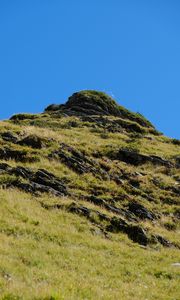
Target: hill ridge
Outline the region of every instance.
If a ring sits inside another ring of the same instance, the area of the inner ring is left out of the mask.
[[[123,280],[131,282],[133,288],[138,290],[136,299],[144,299],[148,296],[145,290],[140,297],[142,287],[137,287],[135,280],[138,271],[143,275],[140,282],[151,285],[152,281],[156,283],[153,298],[165,300],[165,294],[161,294],[163,285],[165,292],[173,294],[168,285],[170,280],[177,284],[176,272],[171,269],[171,263],[177,263],[180,246],[178,237],[180,213],[179,207],[180,185],[180,140],[167,138],[160,133],[141,116],[130,112],[115,103],[113,99],[103,93],[92,91],[81,91],[74,93],[64,105],[50,106],[41,114],[19,114],[12,116],[9,120],[0,122],[0,223],[0,291],[3,299],[29,299],[40,300],[61,299],[60,293],[66,299],[84,299],[85,295],[78,286],[75,278],[83,277],[88,294],[88,299],[132,299],[132,294],[127,290],[128,298],[120,294],[117,278],[121,277],[121,283],[125,292],[128,285]],[[52,290],[56,292],[58,296],[54,298]],[[7,278],[11,278],[7,286]],[[99,279],[103,284],[98,285]],[[177,294],[175,288],[173,293]],[[127,267],[127,272],[123,269]]]

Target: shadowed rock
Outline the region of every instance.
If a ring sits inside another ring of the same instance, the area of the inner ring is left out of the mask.
[[[74,171],[80,174],[88,173],[92,173],[95,175],[99,175],[104,177],[108,177],[108,175],[106,171],[102,170],[102,169],[95,160],[89,158],[83,153],[77,150],[72,147],[62,143],[60,146],[59,150],[52,152],[49,156],[50,158],[54,158],[58,159],[68,167]]]
[[[142,205],[136,202],[130,202],[128,206],[129,211],[130,211],[140,218],[141,219],[147,219],[151,220],[155,219],[155,215],[147,209]]]
[[[123,161],[130,164],[137,165],[135,166],[150,162],[151,163],[157,165],[169,167],[173,166],[173,164],[169,161],[165,160],[158,156],[153,155],[149,156],[147,155],[141,154],[135,151],[126,149],[120,149],[116,156],[116,159]]]
[[[18,139],[18,138],[15,134],[10,131],[6,131],[8,132],[3,132],[1,135],[2,139],[5,141],[12,142],[13,143],[17,143]]]
[[[43,139],[35,135],[29,135],[18,142],[19,145],[24,145],[29,146],[36,149],[40,149],[44,147],[45,145]]]
[[[9,183],[7,183],[6,187],[16,187],[27,192],[33,193],[38,192],[48,192],[53,194],[57,196],[67,195],[68,193],[67,189],[63,181],[57,177],[53,174],[42,169],[40,169],[36,172],[33,172],[31,169],[19,166],[13,168],[6,164],[0,164],[0,173],[2,172],[6,173],[10,175],[15,175],[17,176],[17,180],[13,180]],[[21,182],[20,179],[21,177],[27,180],[29,182]]]
[[[26,162],[34,162],[39,160],[38,157],[30,155],[28,155],[28,151],[24,150],[17,150],[11,149],[7,147],[0,149],[0,159],[8,160],[10,159],[14,159],[15,161]]]

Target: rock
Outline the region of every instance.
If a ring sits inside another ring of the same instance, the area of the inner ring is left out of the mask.
[[[112,98],[104,93],[96,91],[92,91],[88,90],[90,91],[83,91],[75,93],[70,97],[64,106],[59,106],[59,110],[60,109],[69,110],[69,112],[73,112],[88,115],[116,115],[116,116],[120,115],[120,111],[117,104],[116,103]],[[58,108],[56,105],[49,105],[44,111],[57,110]]]
[[[152,238],[148,238],[146,231],[141,227],[142,226],[127,223],[124,219],[115,217],[110,217],[105,214],[93,209],[91,209],[81,205],[78,205],[76,202],[72,202],[71,204],[67,206],[60,204],[47,205],[42,203],[42,207],[46,209],[65,209],[69,212],[77,214],[85,217],[91,222],[97,226],[100,227],[103,232],[112,232],[116,233],[121,232],[128,235],[129,238],[133,241],[143,246],[147,246],[147,244],[152,242]],[[167,246],[172,245],[170,242],[158,235],[153,237],[155,242],[160,242],[162,245]],[[109,224],[104,228],[103,224]]]
[[[9,131],[5,132],[4,131],[1,135],[2,139],[9,142],[16,143],[17,143],[18,139],[18,137],[13,133]]]
[[[78,205],[74,202],[70,204],[68,208],[68,211],[74,213],[85,216],[87,218],[92,222],[94,223],[94,219],[93,215],[94,215],[99,218],[100,221],[108,221],[111,219],[108,216],[95,210],[79,205]]]
[[[141,219],[146,219],[153,220],[155,219],[155,215],[147,209],[142,205],[136,202],[130,202],[128,206],[129,211],[131,212]]]
[[[125,221],[124,220],[119,218],[114,217],[111,219],[111,223],[110,226],[107,227],[107,231],[108,230],[115,232],[122,232],[127,234],[129,238],[135,242],[145,246],[148,244],[148,238],[144,229],[141,227],[137,225],[133,225],[129,224]]]
[[[18,142],[19,145],[24,145],[29,146],[36,149],[40,149],[44,147],[45,145],[45,144],[42,138],[39,137],[35,135],[29,135]]]
[[[135,166],[150,162],[156,165],[159,165],[169,167],[173,166],[171,162],[163,159],[160,157],[152,155],[153,156],[144,155],[132,150],[126,149],[120,149],[118,153],[116,155],[116,159],[123,161],[130,164],[137,165]]]
[[[86,155],[79,151],[63,143],[60,146],[59,150],[53,152],[48,156],[51,158],[56,158],[58,159],[68,167],[74,171],[80,174],[88,173],[92,173],[96,176],[99,175],[105,177],[103,178],[108,177],[108,173],[101,169],[100,165],[97,164],[95,160],[88,158]]]
[[[17,122],[18,121],[22,121],[28,119],[34,119],[38,116],[34,114],[23,113],[21,114],[16,114],[11,117],[10,120],[13,121]]]
[[[139,123],[131,122],[129,121],[121,118],[117,118],[114,120],[108,119],[107,117],[103,116],[90,116],[92,117],[86,116],[80,116],[81,120],[84,122],[88,122],[95,123],[98,127],[102,128],[108,132],[123,132],[124,130],[127,132],[131,132],[143,134],[145,133],[145,129],[138,124]]]
[[[179,170],[180,166],[180,156],[176,156],[175,159],[176,164],[176,168],[178,168]]]
[[[34,162],[39,160],[39,158],[35,156],[31,155],[28,156],[28,152],[27,151],[23,149],[24,150],[17,150],[11,149],[7,147],[0,149],[0,159],[8,160],[10,159],[14,159],[15,161],[26,162]]]
[[[27,153],[27,151],[23,150],[13,150],[9,148],[3,148],[5,149],[0,149],[0,159],[8,160],[9,159],[13,159],[17,161],[25,161]]]
[[[8,164],[4,163],[0,163],[0,171],[2,172],[3,171],[7,171],[11,169],[11,168]]]
[[[129,180],[129,184],[134,187],[139,189],[140,187],[140,180],[137,178],[130,178]]]
[[[110,225],[107,226],[107,230],[113,232],[117,232],[115,233],[120,232],[127,233],[128,223],[124,220],[121,218],[113,217],[112,219],[111,217]]]
[[[154,235],[155,239],[161,244],[166,247],[171,247],[174,245],[172,243],[163,237],[159,235]]]
[[[147,135],[145,135],[144,138],[146,138],[148,140],[153,141],[154,139],[154,137]]]
[[[137,113],[133,113],[129,111],[123,107],[118,105],[110,96],[102,92],[91,90],[85,90],[73,94],[64,105],[55,105],[53,104],[48,106],[45,110],[45,112],[57,112],[71,116],[71,115],[82,116],[114,116],[119,117],[133,121],[135,123],[137,123],[143,127],[148,127],[154,130],[154,126],[147,120],[141,115]],[[132,130],[138,130],[133,127],[137,124],[131,124]],[[137,128],[140,130],[140,127]]]
[[[28,183],[21,183],[17,182],[19,183],[13,183],[13,187],[14,186],[28,193],[37,194],[37,192],[46,193],[50,193],[56,196],[61,196],[64,194],[54,189],[49,186],[44,185],[32,182]]]
[[[13,168],[6,164],[0,164],[0,172],[1,174],[1,170],[6,173],[10,175],[15,175],[17,176],[17,180],[13,180],[12,182],[8,183],[7,182],[7,187],[16,187],[27,192],[31,193],[42,192],[46,192],[54,194],[56,196],[66,196],[68,193],[67,188],[62,180],[61,180],[53,174],[42,169],[40,169],[36,172],[34,172],[29,168],[27,168],[19,166]],[[27,182],[21,182],[20,179],[21,177],[27,180],[29,181]]]
[[[91,202],[95,204],[96,205],[103,207],[112,212],[118,214],[124,215],[124,214],[123,210],[120,209],[112,205],[111,205],[108,203],[103,199],[97,197],[93,195],[89,196],[88,196],[85,198],[86,200]]]
[[[39,169],[32,177],[31,181],[34,183],[35,183],[48,187],[48,189],[51,188],[57,192],[62,195],[67,195],[67,190],[65,185],[55,176],[51,173],[46,171],[47,170]]]
[[[131,225],[133,226],[128,226],[127,231],[128,237],[135,242],[145,246],[148,244],[148,238],[145,231],[142,227],[134,225],[135,226]]]

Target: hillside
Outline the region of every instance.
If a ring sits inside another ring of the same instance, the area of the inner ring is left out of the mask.
[[[179,206],[180,184],[180,141],[168,138],[156,130],[154,126],[140,114],[131,112],[118,104],[109,96],[101,92],[93,91],[81,91],[72,95],[65,104],[51,104],[40,114],[18,114],[5,121],[0,121],[0,200],[1,204],[0,217],[0,299],[7,300],[34,299],[38,300],[77,299],[113,299],[142,300],[179,299],[179,255],[180,251],[179,234],[179,226],[180,210]]]

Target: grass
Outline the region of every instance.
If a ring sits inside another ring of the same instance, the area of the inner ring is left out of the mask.
[[[107,299],[178,299],[179,290],[178,285],[179,274],[178,268],[171,265],[178,261],[178,251],[174,249],[145,249],[131,242],[124,235],[112,235],[109,240],[93,233],[93,225],[89,224],[87,220],[63,211],[47,211],[40,206],[37,199],[22,193],[12,191],[6,192],[2,191],[0,199],[1,211],[0,250],[0,291],[1,299]],[[47,201],[42,197],[41,201]]]
[[[108,233],[107,238],[97,225],[99,221],[96,214],[91,216],[94,222],[90,222],[84,217],[70,213],[65,209],[46,209],[42,207],[42,203],[48,205],[61,204],[65,207],[75,201],[80,205],[93,209],[112,217],[114,214],[102,207],[83,200],[82,196],[94,195],[119,208],[126,208],[129,202],[134,199],[156,214],[160,213],[160,217],[152,222],[139,220],[139,224],[153,234],[159,234],[177,244],[179,237],[179,226],[176,214],[178,210],[178,195],[172,192],[171,188],[176,186],[180,174],[178,169],[147,164],[136,167],[117,160],[109,160],[108,152],[116,152],[121,148],[131,148],[148,155],[157,155],[173,161],[172,157],[179,155],[179,143],[161,135],[132,133],[122,130],[122,132],[110,132],[89,122],[84,122],[76,117],[66,117],[46,114],[32,115],[23,114],[12,121],[0,121],[0,149],[8,146],[10,149],[27,150],[28,157],[35,156],[37,161],[29,161],[1,160],[0,163],[7,163],[13,167],[20,165],[34,170],[45,169],[67,182],[67,186],[72,196],[64,197],[54,197],[46,194],[36,197],[15,189],[0,190],[0,300],[40,300],[83,299],[162,300],[178,300],[180,291],[179,286],[180,273],[178,267],[172,264],[179,262],[179,248],[164,248],[159,244],[144,247],[134,243],[123,233],[116,234]],[[105,168],[112,177],[104,179],[91,173],[79,174],[73,171],[60,161],[56,159],[49,160],[48,155],[53,151],[59,149],[61,143],[65,143],[76,149]],[[17,134],[20,139],[29,135],[35,135],[49,142],[41,149],[34,149],[4,141],[1,134],[7,130]],[[1,187],[15,179],[14,175],[0,174],[0,183]],[[135,188],[129,183],[133,181],[139,182],[139,189]],[[118,183],[112,179],[114,174],[122,181]],[[115,116],[108,119],[116,120]],[[151,200],[146,197],[151,195]]]

